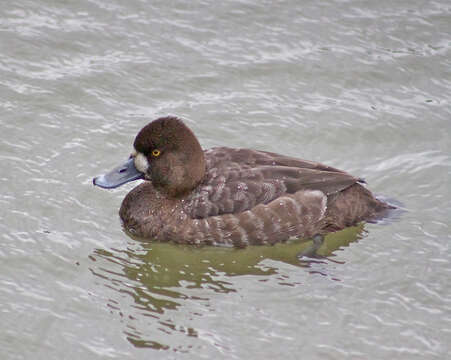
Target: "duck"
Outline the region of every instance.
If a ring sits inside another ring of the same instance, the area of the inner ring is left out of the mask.
[[[93,185],[103,188],[111,189],[136,180],[144,180],[127,194],[121,204],[119,213],[123,228],[129,234],[144,240],[170,242],[182,244],[228,246],[242,248],[252,245],[271,245],[295,239],[313,239],[364,222],[382,218],[393,206],[377,198],[367,189],[365,181],[346,172],[323,164],[265,151],[242,148],[216,147],[204,151],[195,135],[182,119],[174,116],[165,116],[150,122],[139,131],[133,143],[133,150],[127,161],[105,174],[94,178]]]

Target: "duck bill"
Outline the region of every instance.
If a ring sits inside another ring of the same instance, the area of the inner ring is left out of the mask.
[[[128,182],[140,179],[144,179],[144,174],[137,170],[134,164],[133,158],[130,158],[123,164],[115,168],[106,174],[93,178],[93,184],[102,188],[110,189],[118,187]]]

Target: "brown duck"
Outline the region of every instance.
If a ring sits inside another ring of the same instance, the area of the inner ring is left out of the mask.
[[[226,245],[242,247],[252,244],[273,244],[295,238],[310,238],[339,230],[358,223],[382,217],[392,206],[375,198],[364,186],[364,181],[345,172],[322,164],[263,151],[222,147],[203,150],[193,132],[177,117],[164,117],[149,123],[137,135],[134,142],[134,149],[127,162],[107,174],[94,178],[94,185],[106,188],[113,188],[137,179],[146,180],[126,195],[119,210],[125,231],[142,238],[188,244]]]

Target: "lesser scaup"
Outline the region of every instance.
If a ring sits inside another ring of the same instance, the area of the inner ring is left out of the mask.
[[[122,203],[120,213],[124,228],[130,233],[142,238],[190,244],[232,245],[238,247],[244,247],[250,244],[272,244],[294,238],[309,238],[335,231],[378,217],[392,207],[386,203],[377,199],[364,187],[364,181],[345,172],[322,164],[263,151],[222,147],[203,150],[193,132],[178,118],[170,116],[157,119],[144,127],[135,138],[133,151],[126,163],[93,180],[95,185],[105,188],[113,188],[133,180],[142,179],[146,180],[128,193]]]

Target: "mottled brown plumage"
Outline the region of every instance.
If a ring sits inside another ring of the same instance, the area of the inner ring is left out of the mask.
[[[272,244],[294,238],[307,238],[339,230],[365,220],[370,220],[382,215],[390,206],[378,200],[364,187],[362,180],[343,171],[317,163],[262,151],[221,147],[203,151],[194,135],[181,120],[174,117],[167,117],[155,120],[142,129],[137,136],[134,143],[136,152],[132,155],[137,168],[142,168],[142,176],[147,180],[135,188],[125,197],[120,210],[120,215],[125,229],[139,237],[180,243],[197,244],[232,245],[238,247],[244,247],[250,244]],[[146,165],[137,165],[139,156],[144,156],[146,160],[139,160]],[[93,183],[104,186],[97,177]]]

